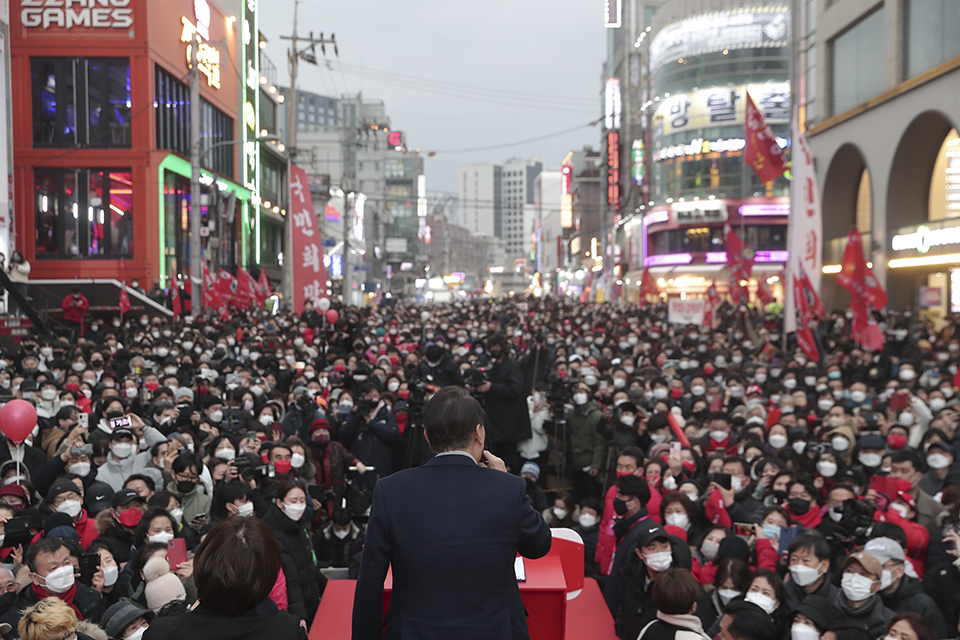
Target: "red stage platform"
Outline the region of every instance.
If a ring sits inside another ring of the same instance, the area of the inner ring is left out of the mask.
[[[565,623],[562,637],[566,640],[617,640],[614,628],[614,622],[595,580],[585,579],[583,591],[575,598],[566,602]],[[332,580],[328,583],[310,633],[310,640],[349,640],[351,636],[351,621],[355,584],[353,580]],[[547,613],[548,609],[543,609],[537,598],[546,598],[546,607],[555,607],[557,603],[550,604],[550,594],[544,595],[542,587],[548,592],[554,592],[556,585],[543,583],[538,564],[550,560],[549,556],[537,561],[525,560],[528,581],[520,585],[524,603],[531,615],[529,625],[532,639],[554,637],[559,630],[557,626],[551,625],[541,628],[538,623],[540,613]],[[555,579],[556,564],[546,562],[546,575],[553,574]]]

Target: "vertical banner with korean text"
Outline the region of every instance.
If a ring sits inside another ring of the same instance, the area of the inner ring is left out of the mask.
[[[327,297],[327,276],[319,229],[317,224],[306,171],[295,165],[290,166],[290,219],[292,239],[291,253],[293,281],[293,308],[296,313],[302,312],[306,301],[316,302],[320,298]]]
[[[797,331],[795,297],[792,290],[795,275],[799,275],[801,266],[806,273],[813,291],[819,296],[821,291],[822,267],[822,226],[820,198],[812,156],[806,138],[794,125],[791,153],[791,209],[789,221],[789,254],[788,272],[784,282],[785,288],[785,334]]]

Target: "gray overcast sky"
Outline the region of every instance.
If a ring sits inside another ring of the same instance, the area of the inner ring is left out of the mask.
[[[468,153],[441,153],[426,159],[427,151],[472,149],[535,138],[585,125],[600,116],[600,73],[605,51],[605,30],[602,23],[603,0],[486,0],[474,3],[428,0],[400,3],[395,0],[307,0],[300,6],[298,35],[335,32],[340,54],[339,63],[328,47],[333,71],[302,64],[298,88],[328,95],[362,91],[365,98],[383,100],[394,128],[405,132],[407,144],[423,152],[428,189],[457,192],[459,165],[478,162],[501,162],[510,157],[538,157],[546,168],[558,166],[567,152],[587,144],[599,147],[600,128],[587,127],[545,140],[500,149]],[[295,0],[261,0],[260,29],[269,40],[267,52],[278,68],[280,85],[289,84],[286,45],[278,36],[291,34]]]

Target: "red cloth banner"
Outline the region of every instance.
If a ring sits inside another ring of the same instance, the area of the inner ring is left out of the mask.
[[[748,300],[748,291],[746,286],[740,284],[741,281],[748,281],[751,275],[754,262],[752,250],[744,244],[730,225],[725,224],[725,239],[730,292],[733,302],[739,304]]]
[[[237,279],[228,271],[224,269],[220,269],[218,275],[216,286],[224,302],[229,306],[231,305],[236,307],[245,309],[249,306],[248,301],[239,295]]]
[[[775,298],[770,290],[766,280],[766,278],[760,277],[758,280],[757,296],[762,305],[766,305],[775,302]]]
[[[766,183],[774,180],[785,172],[787,165],[786,160],[771,128],[766,124],[762,114],[757,108],[748,92],[746,100],[744,161],[752,167],[762,182]]]
[[[121,259],[120,270],[120,276],[122,283],[119,299],[119,309],[121,318],[130,311],[131,305],[126,287],[125,272],[124,262]]]
[[[171,285],[169,288],[169,294],[171,303],[171,307],[175,319],[180,317],[182,313],[181,308],[181,296],[179,286],[176,281],[171,281]]]
[[[813,316],[808,304],[807,299],[803,292],[803,287],[798,277],[794,276],[794,286],[795,304],[800,314],[800,323],[797,328],[796,335],[797,343],[801,350],[806,354],[810,361],[818,362],[820,358],[809,323]]]
[[[293,308],[295,312],[301,312],[307,299],[314,302],[327,296],[327,274],[321,240],[305,170],[295,165],[290,166],[290,205],[292,229],[292,255],[288,258],[293,261]]]
[[[257,281],[260,293],[262,304],[273,295],[265,269],[261,268],[259,277]]]
[[[213,312],[218,314],[225,319],[229,319],[229,313],[227,305],[220,293],[217,286],[218,282],[209,271],[205,260],[203,263],[203,285],[202,292],[203,304]],[[191,284],[188,280],[187,284]]]
[[[246,301],[246,306],[260,306],[262,302],[260,290],[258,284],[246,270],[239,268],[237,277],[238,289],[238,294],[240,298]]]

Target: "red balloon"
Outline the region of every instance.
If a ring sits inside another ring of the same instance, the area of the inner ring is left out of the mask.
[[[327,321],[331,323],[331,324],[336,323],[339,318],[339,312],[335,309],[329,309],[326,313],[326,317]]]
[[[7,403],[0,411],[0,429],[7,438],[18,444],[23,442],[37,424],[37,413],[35,408],[30,402],[20,399],[16,399]]]

